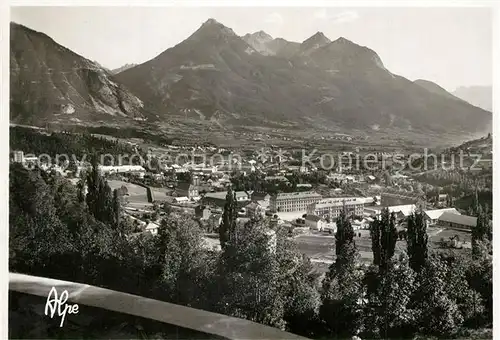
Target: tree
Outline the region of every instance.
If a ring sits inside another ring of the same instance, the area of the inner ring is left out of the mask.
[[[86,192],[85,194],[86,186],[86,179],[87,178],[83,177],[78,181],[77,187],[78,191],[78,201],[81,203],[85,202]]]
[[[370,231],[372,242],[372,249],[374,256],[374,264],[378,265],[383,270],[387,268],[389,263],[395,252],[395,246],[397,241],[398,235],[396,227],[396,220],[394,212],[390,214],[388,209],[386,208],[382,210],[380,219],[377,219],[372,222],[370,226]]]
[[[337,232],[335,235],[335,249],[337,257],[341,253],[344,248],[349,246],[349,244],[355,244],[353,239],[354,235],[354,231],[351,224],[346,215],[346,211],[342,209],[336,223],[337,227]]]
[[[120,196],[117,188],[113,192],[113,212],[114,216],[113,220],[115,228],[120,229],[121,221],[121,217],[122,209],[121,207]],[[123,233],[123,230],[120,230],[121,233]]]
[[[375,271],[371,272],[365,277],[365,281],[371,286],[367,291],[367,303],[364,309],[365,323],[365,328],[364,335],[370,338],[378,337],[387,338],[397,338],[408,337],[414,332],[415,314],[410,305],[411,298],[415,290],[415,282],[416,276],[409,264],[408,258],[405,254],[399,258],[391,261],[390,265],[385,272]]]
[[[482,247],[489,249],[490,244],[492,239],[492,230],[489,218],[480,205],[475,209],[477,218],[476,226],[472,228],[471,232],[472,240],[472,249],[474,257],[479,257],[481,252]]]
[[[192,179],[192,175],[191,172],[183,172],[185,173],[180,173],[176,175],[179,182],[191,183]]]
[[[277,244],[276,257],[279,268],[279,280],[280,292],[283,297],[284,303],[284,313],[283,318],[286,323],[286,329],[291,332],[305,336],[312,337],[316,335],[319,327],[318,322],[318,312],[320,304],[320,295],[317,288],[319,277],[308,258],[303,255],[299,250],[296,243],[288,237],[288,230],[282,229],[277,232]]]
[[[453,198],[451,194],[449,192],[447,195],[447,200],[446,198],[447,203],[447,207],[453,207]]]
[[[123,197],[124,196],[128,195],[128,188],[124,185],[123,184],[120,188],[120,193]]]
[[[262,219],[248,221],[245,225],[234,226],[237,230],[227,242],[218,260],[216,280],[213,281],[216,286],[212,289],[214,302],[217,311],[224,314],[240,317],[253,321],[280,328],[284,328],[285,299],[281,292],[282,284],[279,263],[271,245],[272,239],[269,235],[269,222]]]
[[[417,327],[421,333],[446,337],[452,337],[457,331],[464,319],[456,302],[453,297],[449,295],[448,278],[448,268],[446,263],[436,255],[430,258],[426,265],[417,276],[417,281],[419,284],[412,299],[412,307],[415,311],[417,320]]]
[[[473,264],[476,260],[471,261],[465,256],[461,254],[457,255],[453,253],[440,253],[439,255],[441,260],[447,263],[445,280],[446,280],[445,288],[448,295],[457,305],[460,312],[465,322],[472,326],[476,323],[485,310],[482,297],[478,292],[474,290],[467,279],[468,271],[472,268]]]
[[[340,336],[350,336],[357,333],[361,325],[361,318],[359,300],[362,297],[361,292],[361,280],[362,276],[358,267],[357,261],[359,256],[353,239],[354,233],[351,225],[346,216],[345,211],[342,211],[337,221],[336,248],[336,257],[335,262],[331,264],[324,280],[322,294],[321,298],[322,302],[320,309],[320,317],[326,324],[327,330],[331,335]]]
[[[236,229],[236,222],[238,211],[236,195],[229,186],[226,197],[226,202],[224,207],[224,211],[222,217],[221,225],[219,227],[219,237],[221,246],[224,250],[226,243],[230,240]]]
[[[64,255],[72,251],[72,247],[69,230],[60,219],[56,203],[63,204],[68,201],[60,197],[56,202],[54,195],[56,191],[56,183],[49,184],[44,180],[40,170],[29,171],[20,164],[15,164],[10,167],[9,186],[9,253],[10,257],[9,266],[11,271],[21,272],[50,277],[67,278],[71,270],[71,263]]]
[[[393,185],[393,181],[391,176],[389,172],[387,171],[384,172],[384,177],[386,186],[391,186]]]
[[[409,263],[411,268],[416,272],[420,272],[427,260],[428,256],[428,250],[427,245],[428,239],[425,217],[423,210],[410,215],[408,218],[407,237],[407,250],[409,257]]]
[[[196,222],[186,215],[177,215],[171,214],[163,220],[158,231],[158,236],[155,242],[156,253],[155,270],[159,275],[157,281],[154,285],[155,296],[159,299],[198,308],[205,306],[204,297],[206,288],[203,283],[210,272],[208,269],[209,260],[207,257],[207,252],[203,249],[202,231]]]
[[[491,325],[493,318],[493,265],[491,255],[485,250],[474,257],[471,261],[467,261],[466,272],[466,278],[469,285],[473,290],[479,293],[483,302],[484,310],[483,324],[487,325]],[[474,305],[472,310],[476,310],[478,307],[478,300],[473,300]]]
[[[78,168],[76,164],[74,159],[70,159],[70,160],[67,165],[66,170],[71,172],[73,177],[77,175],[78,171]]]
[[[92,169],[87,175],[86,183],[87,185],[87,191],[86,200],[89,210],[94,217],[101,222],[113,224],[114,217],[113,210],[113,196],[110,188],[104,178],[100,175],[96,156],[94,156],[92,160]]]
[[[379,220],[375,219],[370,225],[370,233],[372,244],[373,260],[373,264],[377,266],[381,266],[381,246],[380,242],[381,232],[381,225]]]

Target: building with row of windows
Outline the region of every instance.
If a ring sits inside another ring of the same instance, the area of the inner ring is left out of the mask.
[[[40,165],[39,162],[40,164],[38,157],[37,157],[33,155],[25,155],[23,151],[15,151],[11,153],[11,160],[16,163],[21,163],[26,166],[29,166]]]
[[[469,230],[477,226],[477,217],[458,214],[451,212],[445,212],[437,219],[437,225],[442,227],[446,227],[450,228],[457,229]]]
[[[313,191],[308,191],[304,192],[279,193],[271,197],[270,202],[270,207],[271,211],[280,212],[295,212],[306,211],[308,206],[321,200],[323,198],[320,194]]]
[[[104,175],[110,174],[129,173],[134,174],[141,178],[144,178],[146,171],[144,167],[140,165],[129,165],[109,166],[99,165],[98,168],[99,172]]]
[[[327,198],[311,204],[307,208],[307,214],[319,216],[332,220],[336,220],[340,214],[342,210],[345,210],[347,216],[362,216],[364,211],[365,201],[364,199],[356,197],[337,197],[335,198]]]

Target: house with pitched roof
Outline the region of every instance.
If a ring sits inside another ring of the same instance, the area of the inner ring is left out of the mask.
[[[427,223],[428,226],[437,224],[440,217],[445,213],[451,213],[455,214],[460,215],[460,211],[459,213],[455,208],[447,208],[443,209],[427,210],[423,213],[425,213],[425,219]]]
[[[438,218],[437,225],[444,227],[469,230],[477,225],[477,217],[470,216],[457,214],[450,212],[445,212]]]

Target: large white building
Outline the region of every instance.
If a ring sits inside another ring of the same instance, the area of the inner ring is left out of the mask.
[[[320,216],[331,220],[335,220],[340,215],[341,211],[345,209],[347,216],[363,216],[365,202],[364,198],[354,197],[337,197],[335,198],[326,198],[312,204],[307,207],[307,213],[310,214]]]
[[[102,174],[121,173],[135,173],[143,176],[145,174],[146,170],[142,166],[138,165],[131,165],[109,166],[105,166],[99,165],[98,169]]]
[[[291,212],[306,211],[308,206],[321,200],[323,196],[313,191],[309,191],[305,192],[279,193],[271,197],[270,202],[270,210],[278,212]]]
[[[12,151],[12,156],[13,162],[20,163],[22,163],[24,160],[24,155],[23,151],[14,151],[13,153]]]
[[[407,204],[409,205],[404,205],[390,206],[386,207],[389,211],[390,214],[394,213],[399,221],[403,220],[409,216],[413,213],[417,211],[417,208],[415,204]],[[380,206],[375,206],[371,207],[364,207],[364,215],[369,216],[375,218],[379,218],[384,207]]]

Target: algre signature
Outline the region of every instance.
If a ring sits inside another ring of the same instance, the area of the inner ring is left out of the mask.
[[[56,313],[61,318],[60,327],[62,327],[65,319],[66,314],[78,314],[79,308],[78,304],[66,304],[69,295],[67,290],[64,290],[59,298],[57,291],[53,286],[49,293],[45,307],[45,315],[49,315],[50,311],[50,318],[53,318]]]

